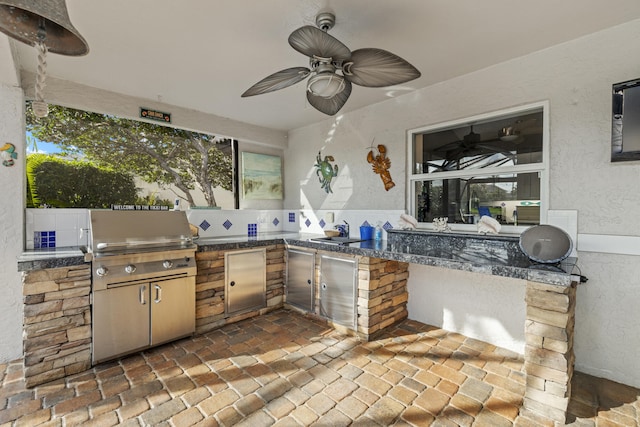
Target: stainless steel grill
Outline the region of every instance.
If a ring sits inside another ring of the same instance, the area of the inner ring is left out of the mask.
[[[195,280],[196,270],[195,253],[196,249],[185,213],[180,211],[97,211],[90,211],[90,234],[89,249],[93,257],[92,265],[93,279],[92,296],[93,306],[93,339],[92,360],[94,364],[189,335],[195,331]]]

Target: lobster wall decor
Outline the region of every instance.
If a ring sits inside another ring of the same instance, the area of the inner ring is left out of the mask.
[[[389,170],[391,163],[390,159],[386,155],[386,147],[381,144],[377,145],[377,150],[372,148],[367,155],[367,159],[368,163],[372,164],[372,168],[375,173],[379,174],[384,184],[385,190],[387,191],[396,185],[395,184],[392,179]],[[378,152],[374,156],[374,150]]]

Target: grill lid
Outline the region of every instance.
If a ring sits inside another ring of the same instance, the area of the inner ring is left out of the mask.
[[[101,210],[89,210],[91,228],[89,246],[90,251],[97,254],[114,252],[129,251],[157,250],[181,247],[189,247],[194,244],[185,211],[123,211]]]

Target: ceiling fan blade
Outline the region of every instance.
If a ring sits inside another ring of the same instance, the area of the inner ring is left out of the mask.
[[[257,83],[244,92],[241,96],[245,97],[262,94],[282,89],[295,84],[305,79],[310,74],[310,70],[305,67],[295,67],[282,70],[268,76]]]
[[[405,60],[398,56],[385,50],[373,48],[366,48],[353,51],[351,55],[351,59],[343,65],[343,72],[346,79],[356,84],[367,87],[381,87],[390,86],[403,83],[417,78],[422,75],[415,67]]]
[[[290,45],[299,52],[309,57],[315,56],[325,58],[331,58],[335,61],[345,61],[349,59],[351,55],[350,50],[341,42],[332,36],[316,27],[310,26],[304,26],[292,32],[288,40]]]
[[[341,109],[348,99],[352,90],[351,82],[345,81],[345,86],[342,92],[339,93],[331,98],[326,98],[314,95],[314,94],[307,90],[307,100],[316,109],[323,113],[331,116],[336,114]]]

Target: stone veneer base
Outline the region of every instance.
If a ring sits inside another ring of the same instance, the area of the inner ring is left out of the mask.
[[[525,298],[526,306],[525,337],[526,341],[525,358],[526,387],[523,405],[521,412],[531,411],[561,423],[566,422],[567,409],[571,395],[571,381],[573,376],[575,359],[573,349],[577,282],[568,287],[557,286],[527,281]]]
[[[360,337],[368,341],[380,334],[386,329],[400,322],[408,317],[407,304],[408,299],[407,282],[409,276],[408,263],[369,257],[358,257],[357,310],[357,332]]]
[[[25,381],[27,387],[31,387],[83,371],[91,367],[91,308],[90,303],[91,281],[90,265],[77,266],[38,270],[23,274],[23,295],[24,307],[23,330],[23,342]]]
[[[245,313],[225,317],[225,253],[234,251],[228,249],[196,252],[197,273],[196,280],[196,334],[201,334],[220,327],[224,325],[262,314],[283,307],[284,300],[285,272],[286,268],[284,243],[265,246],[266,252],[266,307]]]

